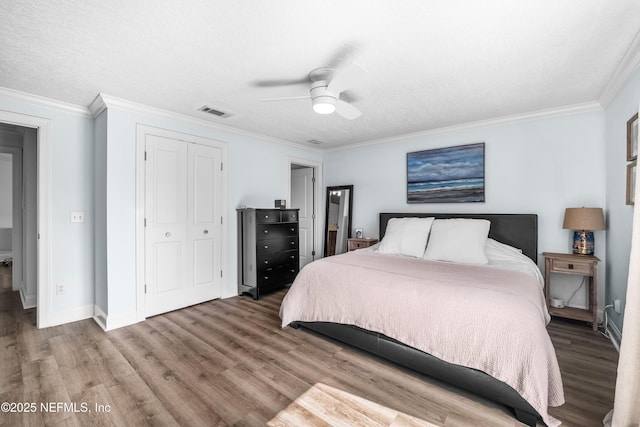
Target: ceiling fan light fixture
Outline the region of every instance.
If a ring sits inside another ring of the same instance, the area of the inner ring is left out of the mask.
[[[329,114],[333,113],[336,109],[336,102],[337,102],[336,98],[329,96],[320,96],[313,98],[312,102],[314,111],[319,114]]]

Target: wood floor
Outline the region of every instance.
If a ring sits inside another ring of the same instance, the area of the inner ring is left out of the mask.
[[[256,302],[246,297],[236,297],[207,303],[151,318],[139,324],[105,333],[91,319],[42,330],[35,328],[35,310],[22,310],[18,294],[10,290],[9,268],[0,267],[0,402],[10,402],[18,412],[0,412],[0,425],[15,426],[163,425],[312,426],[342,425],[427,426],[520,426],[506,409],[342,345],[296,330],[280,328],[278,310],[284,291],[271,294]],[[561,365],[567,404],[549,411],[567,427],[602,426],[601,419],[612,406],[616,371],[617,354],[608,340],[587,327],[553,320],[549,328]]]

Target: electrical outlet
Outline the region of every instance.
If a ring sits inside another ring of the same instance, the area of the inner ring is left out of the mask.
[[[621,314],[621,302],[619,299],[615,299],[613,302],[614,307],[614,311],[619,314]]]
[[[80,212],[82,211],[78,212],[71,212],[70,217],[71,222],[74,223],[83,223],[84,221],[84,212]]]
[[[58,283],[56,286],[56,294],[59,295],[63,294],[65,293],[66,285],[62,283]]]

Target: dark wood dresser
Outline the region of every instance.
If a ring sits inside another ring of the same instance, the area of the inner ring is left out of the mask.
[[[298,209],[257,209],[247,208],[238,210],[238,295],[248,294],[257,300],[263,293],[283,287],[288,284],[292,283],[299,270]]]

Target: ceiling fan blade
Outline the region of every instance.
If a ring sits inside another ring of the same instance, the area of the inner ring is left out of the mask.
[[[288,86],[292,85],[309,84],[309,81],[307,77],[296,79],[281,79],[259,80],[251,82],[251,85],[255,87],[263,87],[267,88],[272,87]]]
[[[260,102],[266,102],[278,101],[293,100],[304,99],[308,99],[312,98],[308,95],[304,96],[286,97],[262,99]]]
[[[345,118],[349,120],[354,120],[362,115],[361,111],[352,105],[342,100],[338,100],[336,106],[336,112]]]
[[[357,63],[352,63],[340,71],[339,71],[327,86],[327,91],[337,95],[354,85],[368,73],[368,71]]]

